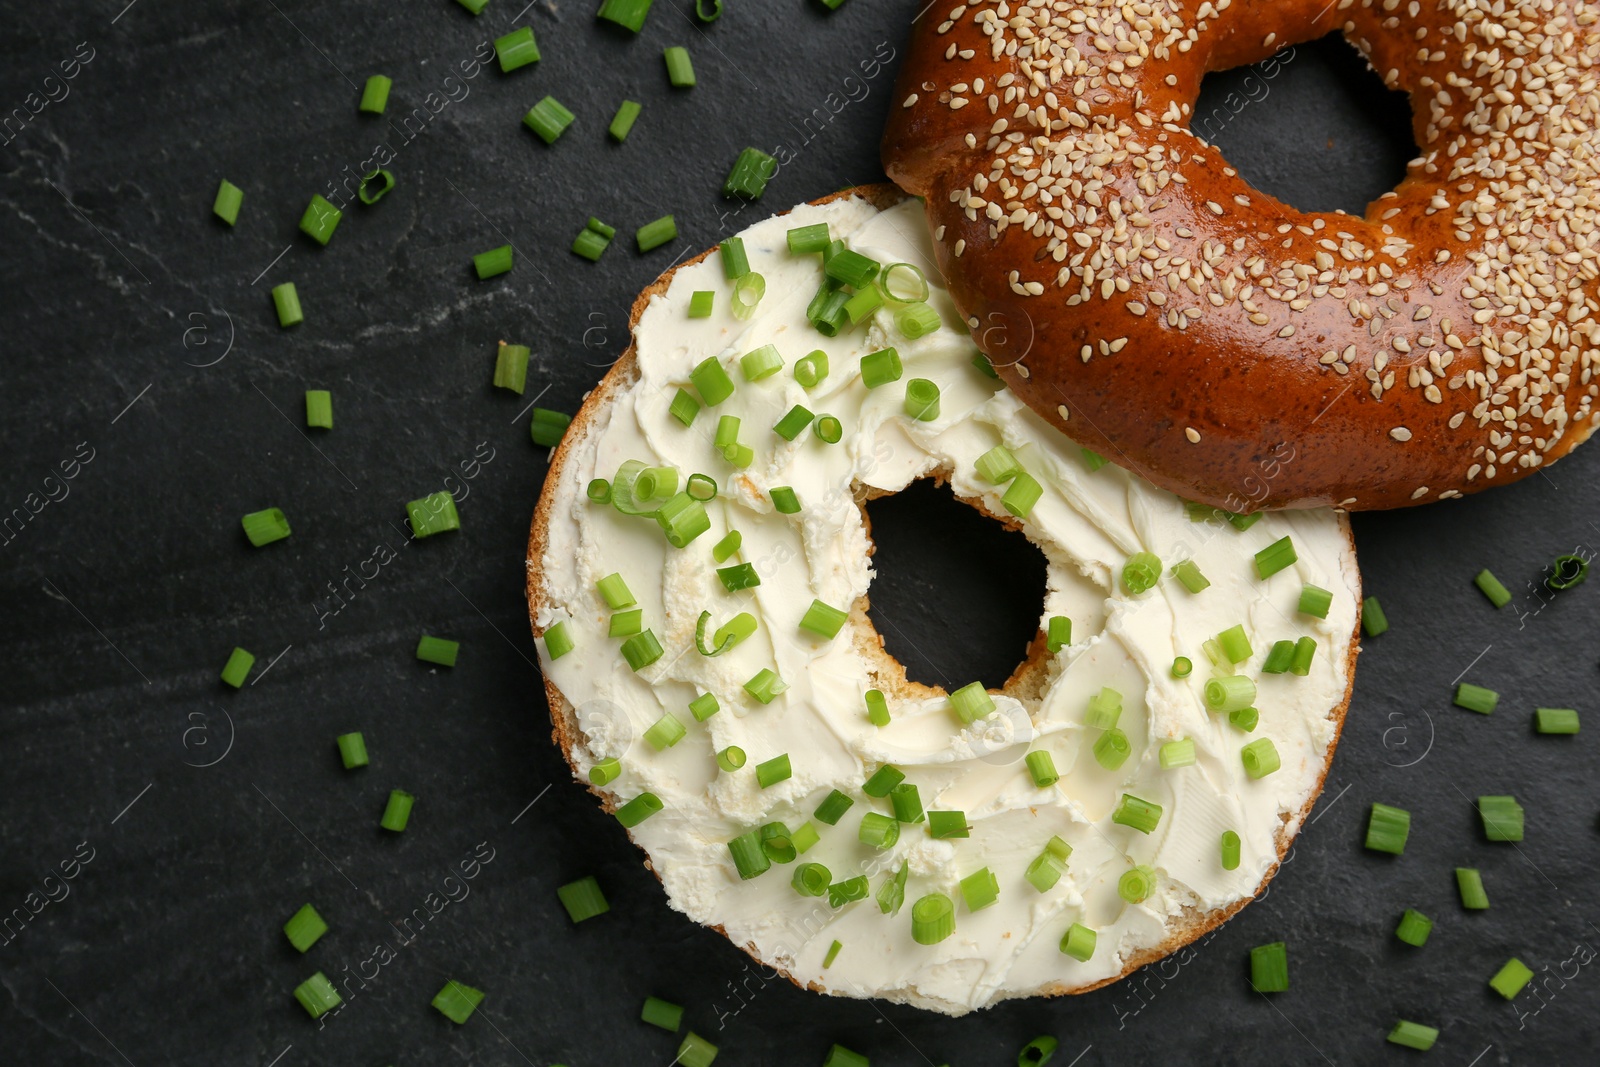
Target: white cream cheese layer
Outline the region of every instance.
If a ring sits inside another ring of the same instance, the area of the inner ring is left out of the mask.
[[[571,752],[581,775],[602,759],[620,759],[623,772],[607,786],[619,804],[649,790],[665,808],[632,829],[676,908],[812,987],[844,996],[878,996],[956,1015],[1009,997],[1080,987],[1119,975],[1128,959],[1167,940],[1169,921],[1249,898],[1276,859],[1275,833],[1297,830],[1302,807],[1318,786],[1346,684],[1359,581],[1343,518],[1329,511],[1268,513],[1247,530],[1190,520],[1180,499],[1110,465],[1091,472],[1079,449],[971,364],[975,351],[939,281],[916,200],[882,212],[853,197],[766,220],[742,233],[751,268],[766,277],[766,296],[748,321],[733,318],[718,256],[681,269],[643,313],[636,332],[638,381],[595,412],[554,477],[538,627],[564,621],[576,648],[553,662],[540,641],[541,665],[576,711],[582,736]],[[862,698],[877,683],[852,640],[860,613],[831,641],[797,627],[813,598],[844,609],[868,593],[873,574],[856,484],[891,492],[943,470],[954,492],[1002,515],[1001,490],[976,475],[976,458],[1002,442],[1044,487],[1022,530],[1048,557],[1048,592],[1039,615],[1070,617],[1074,642],[1052,657],[1042,698],[1021,701],[996,693],[994,715],[964,729],[944,699],[890,700],[891,724],[870,724]],[[927,272],[945,327],[915,341],[900,335],[889,312],[839,338],[822,337],[804,316],[821,276],[820,256],[788,254],[786,230],[821,221],[851,248],[884,263],[911,262]],[[791,887],[792,863],[741,882],[725,843],[771,820],[795,830],[810,820],[821,840],[798,860],[825,864],[835,882],[868,873],[873,891],[904,862],[909,866],[904,908],[886,916],[871,896],[836,909]],[[683,549],[670,548],[657,524],[586,500],[589,479],[611,478],[626,459],[712,475],[721,491],[707,507],[712,528]],[[933,840],[926,822],[905,824],[894,847],[878,853],[856,837],[863,814],[890,810],[860,787],[881,763],[900,767],[928,809],[965,811],[970,838]],[[1240,669],[1258,681],[1259,726],[1248,735],[1206,709],[1201,692],[1212,671],[1201,642],[1242,622],[1256,652]],[[666,654],[635,674],[620,654],[596,580],[621,572]],[[1106,685],[1120,691],[1132,755],[1114,772],[1098,765],[1084,718],[1089,698]],[[685,428],[667,409],[694,365],[716,356],[738,385],[733,395]],[[709,608],[715,626],[744,611],[759,619],[755,634],[726,655],[710,659],[695,650],[695,621]],[[957,902],[955,934],[931,947],[912,940],[911,903],[933,891]],[[717,577],[710,549],[731,529],[743,536],[735,562],[754,563],[760,587],[730,595]],[[795,404],[840,419],[844,439],[828,445],[808,430],[789,443],[769,429]],[[1318,644],[1308,676],[1259,672],[1272,641],[1305,636]],[[1064,877],[1040,893],[1023,874],[1053,834],[1073,846]],[[1153,591],[1130,597],[1118,582],[1125,559],[1141,550],[1160,556],[1167,573]],[[755,462],[735,471],[711,445],[718,416],[737,414]],[[861,356],[892,345],[905,364],[902,380],[869,391],[858,373]],[[902,413],[906,380],[929,378],[941,388],[940,417],[920,423]],[[1160,824],[1147,835],[1110,820],[1124,792],[1161,805]],[[999,901],[974,913],[963,903],[958,881],[986,866],[998,877]],[[1276,744],[1282,768],[1258,781],[1245,774],[1240,747],[1262,736]],[[784,369],[756,383],[743,380],[737,357],[770,342],[784,355]],[[1253,554],[1288,534],[1300,559],[1264,582],[1255,575]],[[1135,863],[1156,869],[1156,891],[1137,905],[1118,896],[1118,878]],[[684,740],[659,753],[641,735],[667,711],[689,727]],[[816,348],[828,353],[829,376],[808,392],[793,379],[794,362]],[[1081,963],[1057,947],[1073,922],[1098,932],[1093,957]],[[789,688],[764,706],[741,687],[764,667],[774,670]],[[1021,756],[1038,747],[1051,751],[1060,781],[1036,788]],[[856,801],[835,827],[814,820],[813,810],[836,787]],[[1296,613],[1305,583],[1333,591],[1325,621]],[[1192,737],[1199,761],[1163,771],[1160,744]],[[793,777],[763,790],[754,765],[786,752]],[[1212,585],[1192,595],[1169,572],[1192,558]],[[1238,868],[1222,868],[1219,841],[1231,829],[1243,840]],[[743,770],[719,772],[714,753],[735,744],[749,755]],[[768,491],[787,485],[799,496],[799,514],[776,513]],[[686,316],[694,290],[717,293],[711,318]],[[710,691],[722,710],[699,724],[686,705]],[[1195,662],[1189,678],[1173,679],[1170,666],[1180,654]]]

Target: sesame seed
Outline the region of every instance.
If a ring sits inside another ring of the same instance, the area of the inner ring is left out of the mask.
[[[1187,427],[1184,432],[1186,437],[1190,443],[1198,443],[1201,438],[1200,432],[1191,427]]]
[[[1395,440],[1399,442],[1409,442],[1412,438],[1412,432],[1404,426],[1391,429],[1389,435]]]

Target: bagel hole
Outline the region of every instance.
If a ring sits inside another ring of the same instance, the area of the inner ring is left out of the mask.
[[[1036,637],[1047,588],[1046,556],[1024,536],[958,499],[947,486],[921,478],[902,491],[865,504],[875,549],[868,616],[883,639],[885,650],[903,665],[908,680],[949,691],[976,680],[991,689],[1000,689],[1026,655],[1029,643]]]
[[[1287,49],[1254,65],[1209,73],[1204,79],[1189,128],[1220,151],[1225,159],[1251,185],[1302,212],[1342,211],[1361,216],[1371,201],[1394,189],[1405,176],[1407,163],[1420,154],[1413,137],[1408,94],[1388,89],[1362,55],[1337,32]]]

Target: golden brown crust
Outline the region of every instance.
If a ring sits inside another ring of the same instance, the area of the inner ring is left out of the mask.
[[[1205,913],[1190,912],[1169,924],[1170,934],[1161,944],[1129,958],[1121,974],[1084,987],[1049,986],[1039,992],[1045,996],[1084,993],[1119,980],[1135,970],[1179,950],[1218,926],[1264,890],[1286,855],[1294,836],[1287,826],[1301,827],[1319,796],[1341,732],[1353,686],[1360,624],[1351,635],[1347,666],[1347,686],[1339,704],[1327,713],[1335,725],[1318,782],[1295,819],[1288,820],[1275,836],[1278,857],[1251,897]],[[538,618],[544,595],[540,581],[557,484],[566,476],[569,457],[580,445],[596,415],[637,379],[635,347],[632,343],[584,402],[551,458],[550,470],[533,517],[528,545],[526,589],[534,638],[543,636]],[[942,690],[907,680],[902,666],[882,648],[882,640],[866,617],[868,598],[864,595],[852,607],[852,632],[858,635],[856,648],[872,662],[880,682],[905,696],[944,695]],[[543,679],[552,722],[552,737],[574,770],[574,777],[594,794],[608,813],[615,810],[615,801],[578,774],[573,748],[581,742],[576,711],[547,675]],[[1042,633],[1029,646],[1027,657],[1004,686],[1008,692],[1030,692],[1038,688],[1045,669],[1046,652]],[[855,194],[884,210],[905,198],[893,185],[874,185],[845,190],[811,203],[820,204]],[[634,302],[630,316],[630,330],[635,329],[652,296],[665,293],[677,268],[671,269],[646,288]],[[828,992],[817,982],[804,982],[763,958],[753,943],[739,945],[755,960],[801,987],[817,992]],[[957,497],[1010,528],[1021,529],[1013,517],[996,515],[978,501]],[[1340,524],[1352,554],[1355,549],[1348,521],[1341,515]],[[860,488],[861,502],[882,494],[868,487]],[[709,250],[679,266],[695,264],[710,254]],[[726,936],[725,928],[714,924],[708,928]],[[643,864],[659,877],[647,857]]]
[[[915,25],[882,145],[886,172],[907,191],[923,196],[939,263],[975,340],[1025,402],[1076,440],[1180,495],[1236,511],[1325,505],[1380,509],[1450,497],[1519,478],[1563,455],[1595,429],[1600,382],[1600,249],[1590,247],[1600,208],[1600,107],[1594,95],[1600,28],[1582,0],[1495,5],[1494,12],[1466,0],[1410,5],[1358,0],[1171,0],[1138,17],[1119,0],[1033,7],[1014,0],[1001,18],[991,0],[932,11]],[[1203,73],[1271,59],[1278,49],[1340,29],[1416,107],[1415,134],[1423,150],[1402,185],[1370,206],[1366,217],[1300,213],[1252,188],[1188,128]]]

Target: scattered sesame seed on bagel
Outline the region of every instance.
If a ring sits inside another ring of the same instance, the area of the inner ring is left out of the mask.
[[[1149,2],[979,0],[929,12],[916,23],[883,142],[886,171],[904,189],[923,198],[940,265],[975,341],[1027,404],[1080,443],[1187,497],[1234,511],[1313,506],[1378,509],[1446,499],[1524,477],[1570,451],[1600,423],[1600,238],[1595,231],[1600,198],[1600,7],[1577,0],[1173,0]],[[1409,92],[1419,155],[1398,187],[1370,204],[1366,216],[1300,212],[1254,189],[1188,126],[1204,73],[1257,62],[1285,47],[1340,30],[1391,87]]]

